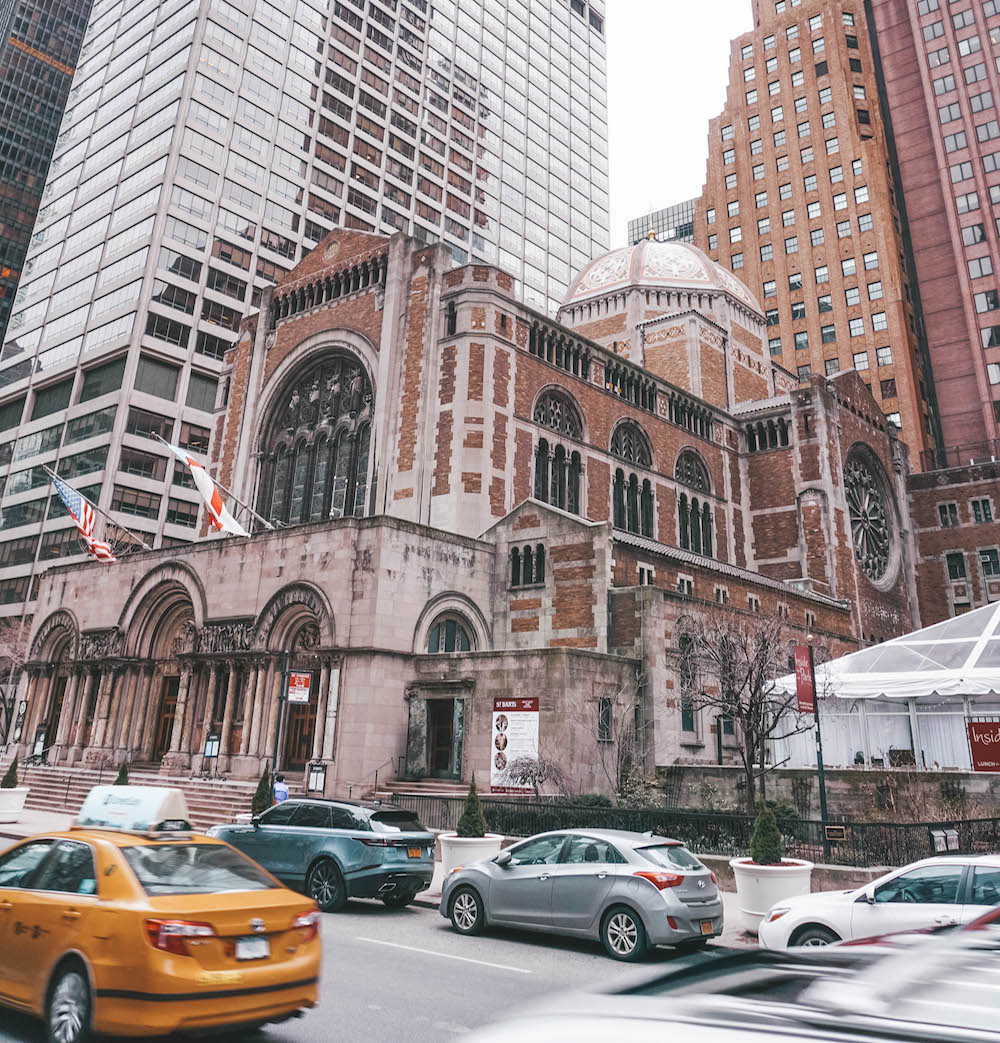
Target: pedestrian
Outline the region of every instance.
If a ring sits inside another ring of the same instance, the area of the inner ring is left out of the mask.
[[[289,789],[284,780],[284,775],[278,772],[274,786],[274,803],[278,804],[288,799],[289,795]]]

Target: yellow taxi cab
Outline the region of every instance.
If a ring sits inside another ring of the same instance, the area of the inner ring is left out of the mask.
[[[0,1004],[41,1017],[54,1043],[84,1043],[92,1033],[161,1035],[177,1031],[248,1027],[286,1019],[316,1005],[321,952],[316,903],[287,889],[261,867],[224,842],[191,833],[182,791],[157,787],[99,786],[91,790],[71,830],[32,837],[0,853]]]

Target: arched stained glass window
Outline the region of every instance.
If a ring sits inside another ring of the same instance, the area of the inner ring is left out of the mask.
[[[437,618],[429,633],[427,651],[431,653],[442,653],[465,652],[472,650],[472,643],[469,630],[466,623],[458,615],[451,614]]]
[[[611,441],[611,453],[620,458],[641,467],[652,467],[652,455],[648,439],[642,429],[636,424],[630,421],[624,421],[615,428]]]
[[[302,369],[285,388],[264,430],[259,503],[259,512],[277,523],[295,524],[333,517],[363,515],[366,508],[373,392],[362,363],[343,351],[331,351]]]
[[[579,411],[567,395],[551,390],[544,393],[536,404],[533,416],[535,422],[558,433],[574,439],[582,439],[583,425]]]
[[[699,492],[710,492],[709,472],[706,466],[699,456],[691,450],[684,450],[678,457],[675,467],[675,479],[682,484]]]

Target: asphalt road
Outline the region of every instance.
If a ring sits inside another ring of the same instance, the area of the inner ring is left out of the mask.
[[[343,913],[323,916],[324,957],[320,1005],[301,1019],[265,1029],[256,1039],[263,1043],[349,1043],[404,1040],[408,1043],[437,1043],[458,1038],[472,1028],[497,1020],[523,1003],[558,990],[580,988],[632,973],[635,968],[609,960],[598,945],[523,932],[495,931],[472,939],[457,935],[435,909],[416,907],[391,912],[376,902],[352,901]],[[5,1043],[44,1043],[44,1033],[39,1023],[0,1009],[0,1042]],[[709,947],[704,954],[682,956],[669,950],[657,951],[644,966],[681,966],[693,960],[709,959],[727,950]]]

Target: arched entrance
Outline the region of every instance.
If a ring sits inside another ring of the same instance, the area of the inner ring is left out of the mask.
[[[181,584],[168,583],[155,590],[133,624],[128,643],[131,654],[144,661],[151,674],[144,714],[146,718],[145,725],[141,730],[140,757],[158,765],[170,751],[181,693],[182,674],[185,670],[184,654],[193,651],[194,611],[190,595]]]
[[[78,645],[77,625],[70,614],[60,610],[46,620],[35,635],[31,650],[31,659],[35,661],[32,688],[34,705],[29,712],[33,715],[29,729],[22,737],[31,752],[48,760],[53,747],[64,740],[63,732],[67,731],[74,712],[73,706],[76,696]]]
[[[288,641],[288,673],[297,677],[308,676],[308,701],[291,701],[295,691],[289,685],[289,699],[285,713],[285,723],[281,739],[282,751],[278,763],[292,771],[302,771],[313,754],[317,724],[317,711],[320,687],[320,664],[315,652],[319,642],[319,629],[314,620],[307,619],[298,621]]]

